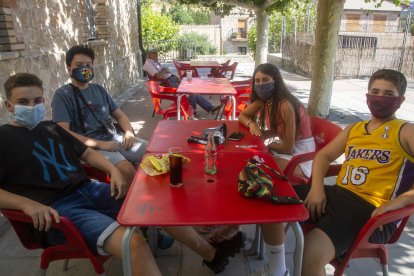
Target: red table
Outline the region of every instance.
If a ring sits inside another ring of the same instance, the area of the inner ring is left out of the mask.
[[[225,153],[218,153],[217,162],[218,172],[214,175],[208,175],[204,173],[204,155],[197,153],[183,153],[192,160],[183,166],[183,186],[179,188],[172,188],[169,184],[169,174],[150,177],[139,168],[121,209],[117,219],[120,224],[127,227],[123,240],[123,259],[124,275],[131,275],[129,244],[131,236],[137,226],[178,226],[244,224],[278,222],[287,222],[291,225],[296,237],[295,268],[294,275],[300,275],[303,249],[303,234],[298,222],[308,219],[308,213],[304,205],[275,205],[265,199],[248,199],[240,195],[237,190],[238,185],[237,181],[239,173],[253,153]],[[265,169],[267,173],[274,178],[274,183],[276,195],[282,195],[295,196],[295,193],[287,181],[278,179],[275,174]],[[267,165],[277,168],[272,156],[267,153],[257,153],[263,159]]]
[[[197,60],[193,60],[191,61],[190,62],[190,66],[196,68],[215,68],[222,67],[222,66],[219,62],[215,61],[207,61]]]
[[[180,120],[180,107],[181,97],[185,94],[189,95],[194,94],[201,94],[226,95],[230,96],[233,104],[232,115],[232,119],[235,120],[236,118],[236,114],[235,110],[236,102],[234,96],[237,92],[228,79],[224,78],[192,78],[192,80],[187,80],[187,78],[183,78],[177,90],[178,95],[177,104],[177,120]]]
[[[176,146],[183,148],[183,152],[193,152],[204,153],[205,146],[203,145],[192,143],[188,143],[187,140],[191,135],[199,137],[201,136],[203,129],[208,128],[215,127],[223,123],[227,125],[227,136],[236,131],[244,134],[244,137],[239,141],[226,140],[224,144],[218,147],[218,152],[250,152],[254,153],[259,152],[267,152],[268,150],[260,137],[252,135],[248,129],[237,121],[223,120],[224,121],[208,120],[189,120],[185,121],[167,120],[160,120],[155,129],[147,147],[147,152],[160,153],[164,153],[168,152],[168,148]]]

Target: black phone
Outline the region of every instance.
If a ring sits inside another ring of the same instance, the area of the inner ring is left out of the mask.
[[[240,132],[234,132],[227,138],[228,140],[239,141],[244,135],[244,134]]]

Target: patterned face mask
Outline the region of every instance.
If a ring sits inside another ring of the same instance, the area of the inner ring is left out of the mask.
[[[34,129],[40,122],[44,120],[44,117],[46,112],[45,105],[41,103],[34,106],[14,105],[14,113],[10,112],[8,112],[10,122],[11,121],[13,121],[24,127],[28,128],[30,130]]]
[[[267,82],[269,83],[260,84],[256,84],[254,87],[256,93],[260,99],[265,100],[269,99],[272,95],[275,87],[273,82]]]
[[[80,82],[85,83],[89,82],[90,81],[94,78],[94,72],[93,68],[87,65],[88,66],[81,66],[73,69],[71,77]]]

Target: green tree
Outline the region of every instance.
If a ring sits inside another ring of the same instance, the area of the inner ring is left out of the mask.
[[[192,49],[194,50],[196,55],[198,54],[203,55],[214,54],[218,51],[216,47],[212,45],[212,43],[208,41],[208,36],[206,35],[201,35],[195,32],[191,32],[189,33],[185,33],[181,35],[179,39],[180,43],[180,45],[187,45],[184,47],[180,47],[183,48]]]
[[[153,11],[149,6],[144,6],[142,9],[142,33],[144,48],[147,49],[150,47],[158,46],[153,44],[158,41],[169,40],[174,40],[178,38],[179,26],[169,17]],[[163,45],[163,49],[169,50],[173,47],[172,43],[171,45]]]
[[[224,1],[212,0],[175,0],[176,3],[196,5],[200,7],[207,7],[219,15],[228,15],[233,7],[239,7],[247,9],[255,13],[256,19],[256,28],[257,41],[255,55],[255,59],[256,65],[267,62],[269,25],[269,15],[274,10],[282,10],[290,3],[296,3],[300,4],[309,2],[312,0],[228,0]]]
[[[169,15],[175,23],[182,25],[186,25],[184,24],[190,25],[194,24],[194,19],[188,9],[186,9],[181,5],[174,5],[170,8],[169,13]]]

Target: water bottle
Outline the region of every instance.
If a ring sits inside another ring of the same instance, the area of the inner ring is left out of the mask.
[[[208,174],[216,174],[217,171],[216,162],[217,155],[216,146],[214,139],[213,132],[209,132],[207,142],[205,149],[205,173]]]

